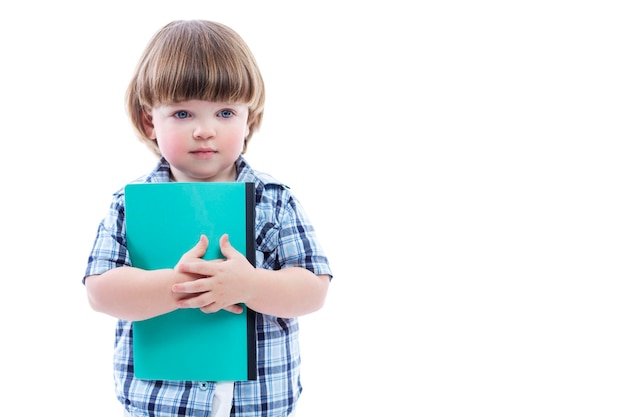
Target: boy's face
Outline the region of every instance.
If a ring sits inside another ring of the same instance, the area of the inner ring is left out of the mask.
[[[144,115],[144,128],[149,137],[156,141],[162,155],[170,164],[173,177],[177,181],[204,181],[208,182],[223,181],[234,181],[236,177],[236,169],[234,163],[242,152],[244,141],[249,132],[247,123],[248,117],[248,105],[198,100],[190,100],[178,103],[156,106]]]

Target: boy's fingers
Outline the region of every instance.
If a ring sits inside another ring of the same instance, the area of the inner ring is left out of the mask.
[[[239,305],[235,304],[235,305],[228,306],[223,308],[225,310],[232,313],[236,314],[240,314],[243,312],[243,308]]]

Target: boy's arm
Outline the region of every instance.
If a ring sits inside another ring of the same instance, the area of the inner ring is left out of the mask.
[[[171,286],[177,281],[176,274],[173,269],[166,269],[150,271],[125,266],[109,270],[102,274],[88,276],[85,280],[85,285],[90,306],[95,310],[124,320],[136,321],[149,318],[172,311],[177,308],[176,303],[180,297],[171,291]]]
[[[85,285],[90,306],[96,311],[104,313],[123,320],[136,321],[150,318],[173,311],[179,308],[178,302],[190,295],[188,294],[173,293],[172,285],[198,279],[200,277],[192,273],[183,272],[177,267],[173,269],[145,270],[128,266],[111,269],[99,275],[92,275],[85,278]],[[178,263],[197,262],[204,254],[205,249],[196,245],[181,257]],[[241,311],[240,305],[224,306],[224,309],[236,313]]]
[[[256,311],[284,318],[303,316],[321,309],[324,304],[329,284],[329,275],[317,275],[303,268],[293,267],[280,270],[271,270],[259,269],[255,270],[255,277],[250,280],[252,291],[246,305]]]

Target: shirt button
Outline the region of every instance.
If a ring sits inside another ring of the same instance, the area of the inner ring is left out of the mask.
[[[209,389],[209,383],[207,382],[202,382],[200,383],[199,384],[199,389],[204,391]]]

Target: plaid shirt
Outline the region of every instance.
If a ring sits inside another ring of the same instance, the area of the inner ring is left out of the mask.
[[[286,186],[267,175],[253,170],[241,156],[237,162],[238,182],[254,182],[256,190],[256,267],[273,270],[289,267],[303,267],[317,274],[331,274],[327,259],[319,245],[314,231],[299,203]],[[258,378],[254,381],[238,381],[234,383],[233,406],[231,416],[254,417],[286,416],[293,411],[302,390],[300,378],[299,328],[297,318],[287,319],[257,313],[257,346]],[[208,381],[156,381],[135,379],[133,371],[132,338],[132,322],[119,319],[116,330],[114,349],[114,376],[117,396],[120,402],[135,415],[162,417],[181,416],[209,416],[215,383]],[[101,274],[113,268],[131,264],[126,245],[123,188],[114,194],[108,215],[100,223],[84,276]],[[162,158],[150,174],[140,177],[134,182],[168,182],[170,172],[168,163]]]

